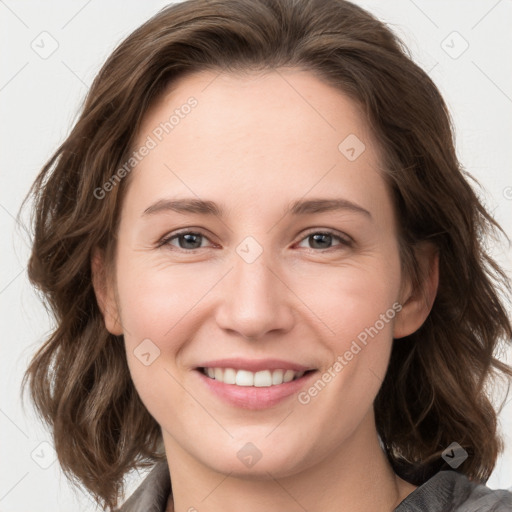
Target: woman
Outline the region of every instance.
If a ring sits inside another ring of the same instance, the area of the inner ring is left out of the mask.
[[[340,0],[189,0],[163,10],[128,37],[112,54],[91,87],[80,120],[35,181],[34,245],[29,267],[30,278],[46,295],[57,316],[58,326],[25,373],[35,405],[53,430],[56,451],[64,472],[79,481],[104,509],[115,510],[122,495],[124,475],[133,468],[156,466],[121,511],[334,510],[511,510],[512,494],[485,487],[502,446],[495,412],[484,387],[494,375],[512,376],[512,369],[494,357],[500,343],[511,339],[512,328],[497,290],[509,287],[504,273],[485,251],[484,235],[500,228],[474,194],[456,157],[448,111],[434,83],[408,56],[398,40],[382,23],[356,5]]]

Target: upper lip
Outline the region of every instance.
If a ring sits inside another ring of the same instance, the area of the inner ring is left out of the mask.
[[[273,370],[278,369],[289,370],[293,370],[298,372],[302,371],[313,370],[313,368],[296,363],[277,359],[263,359],[257,360],[253,359],[233,358],[226,359],[221,359],[205,362],[198,365],[198,368],[232,368],[238,370],[247,370],[253,372],[265,370]]]

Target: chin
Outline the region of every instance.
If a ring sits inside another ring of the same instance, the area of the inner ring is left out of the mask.
[[[286,447],[280,446],[277,453],[275,442],[262,438],[261,443],[256,442],[235,442],[236,447],[216,446],[215,452],[219,452],[213,459],[203,460],[203,464],[208,465],[213,470],[220,473],[243,479],[269,480],[273,478],[290,476],[300,471],[304,464],[296,449],[292,446]],[[212,449],[207,451],[212,454]]]

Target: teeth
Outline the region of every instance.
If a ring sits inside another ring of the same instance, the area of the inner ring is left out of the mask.
[[[266,370],[255,372],[244,370],[237,370],[230,368],[203,368],[202,371],[211,378],[226,384],[234,384],[240,386],[269,387],[292,381],[303,376],[305,371],[297,372],[290,370],[277,369],[275,370]]]
[[[224,370],[223,375],[221,374],[220,378],[217,380],[222,380],[224,383],[229,384],[235,384],[236,382],[236,373],[237,373],[234,369],[228,368]]]

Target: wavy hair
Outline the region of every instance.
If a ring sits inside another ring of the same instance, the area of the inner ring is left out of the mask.
[[[163,8],[118,45],[94,79],[73,129],[40,171],[21,207],[32,198],[32,251],[28,265],[29,278],[53,313],[56,327],[34,355],[23,378],[22,391],[28,386],[34,406],[51,430],[58,459],[67,478],[83,486],[103,509],[115,510],[124,489],[124,476],[132,469],[147,467],[164,458],[160,427],[141,402],[130,377],[122,337],[107,332],[91,282],[91,256],[95,247],[103,249],[110,264],[114,258],[120,207],[129,176],[114,185],[101,201],[94,192],[110,179],[127,159],[146,111],[176,79],[188,73],[205,70],[233,72],[295,67],[309,71],[359,104],[383,154],[382,168],[392,194],[399,224],[400,259],[404,272],[420,287],[423,279],[413,251],[420,242],[431,241],[439,252],[440,281],[437,295],[426,322],[412,335],[394,341],[388,371],[374,403],[377,430],[393,469],[416,486],[444,467],[441,451],[456,440],[470,455],[457,470],[474,480],[486,482],[503,447],[487,385],[498,376],[512,377],[512,369],[497,358],[497,349],[512,338],[512,327],[505,308],[511,289],[506,274],[487,252],[486,238],[506,235],[480,201],[456,155],[452,122],[447,108],[434,82],[412,59],[402,42],[380,21],[360,7],[343,0],[189,0]]]

